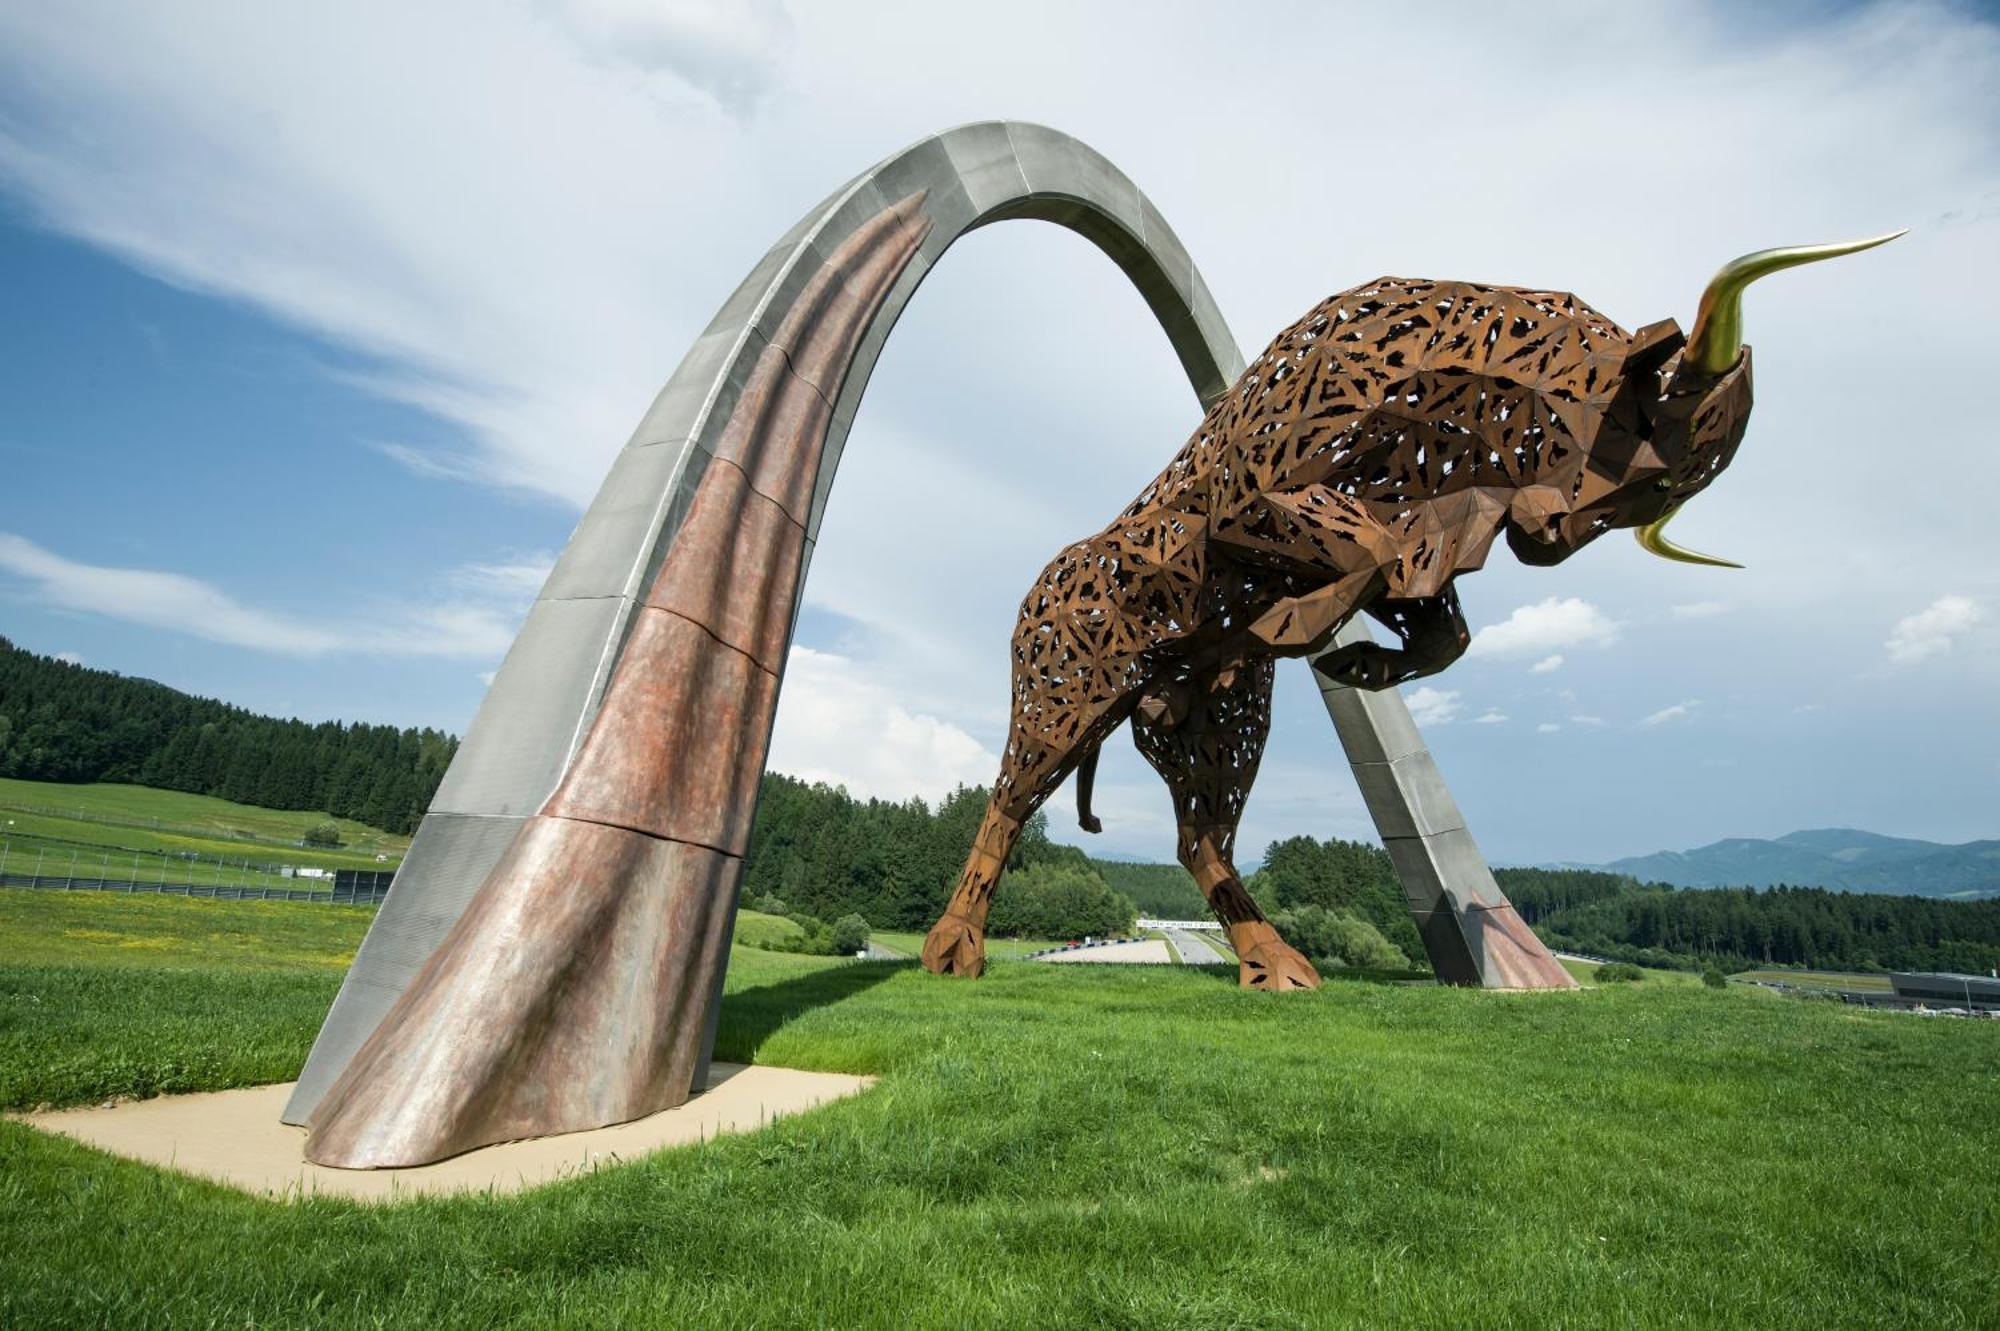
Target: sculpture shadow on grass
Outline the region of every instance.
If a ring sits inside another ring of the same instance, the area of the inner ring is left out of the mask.
[[[773,984],[752,987],[726,994],[721,1006],[714,1056],[719,1061],[753,1063],[757,1050],[781,1028],[808,1013],[847,1000],[916,965],[915,961],[862,961],[818,971]]]

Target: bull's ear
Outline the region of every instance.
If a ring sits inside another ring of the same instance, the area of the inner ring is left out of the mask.
[[[1640,376],[1655,373],[1685,345],[1685,337],[1675,320],[1670,318],[1641,327],[1633,334],[1623,366],[1623,375],[1628,382]]]

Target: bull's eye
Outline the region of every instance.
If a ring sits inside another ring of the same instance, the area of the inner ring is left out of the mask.
[[[1661,492],[1667,492],[1673,490],[1673,480],[1669,477],[1664,476],[1655,481],[1655,489]]]

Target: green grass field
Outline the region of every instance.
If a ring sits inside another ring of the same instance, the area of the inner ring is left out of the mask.
[[[1510,995],[1354,981],[1284,998],[1240,992],[1226,973],[1179,967],[1058,967],[997,961],[979,983],[937,979],[906,963],[862,964],[739,950],[733,961],[717,1056],[882,1076],[873,1090],[753,1134],[680,1149],[513,1198],[461,1197],[377,1209],[334,1199],[278,1204],[108,1157],[15,1123],[0,1123],[0,1326],[1329,1327],[1993,1327],[2000,1285],[1992,1145],[2000,1096],[2000,1029],[1788,1000],[1751,989],[1641,983],[1564,994]],[[33,904],[0,916],[0,1104],[89,1101],[136,1083],[176,1089],[278,1079],[296,1071],[356,931],[332,907],[18,893]],[[185,908],[185,918],[133,914],[139,905]]]
[[[391,867],[405,854],[410,839],[346,819],[329,819],[322,813],[272,810],[211,797],[119,784],[71,785],[0,778],[0,834],[74,844],[173,854],[187,852],[230,859],[279,860],[293,864],[340,868],[381,868],[376,854],[386,854]],[[308,829],[330,820],[340,828],[344,846],[337,849],[304,848],[297,844]]]
[[[350,820],[335,820],[346,844],[340,849],[305,848],[297,844],[307,829],[327,820],[323,814],[269,810],[208,797],[126,785],[68,785],[0,779],[0,872],[130,883],[136,888],[162,883],[330,892],[331,881],[282,876],[273,866],[393,871],[407,849],[409,840]]]
[[[734,939],[737,944],[752,947],[771,947],[780,949],[805,937],[805,929],[788,918],[739,908],[735,922]]]
[[[1667,986],[1701,986],[1701,976],[1695,972],[1643,967],[1644,979],[1636,983],[1640,985]],[[1582,984],[1594,984],[1599,964],[1570,958],[1560,958],[1559,963]]]

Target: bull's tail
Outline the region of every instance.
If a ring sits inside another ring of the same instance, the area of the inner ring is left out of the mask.
[[[1101,833],[1102,823],[1091,811],[1092,790],[1102,739],[1091,745],[1080,761],[1075,773],[1076,794],[1079,825],[1086,833]]]

